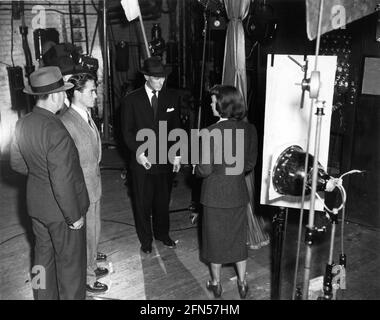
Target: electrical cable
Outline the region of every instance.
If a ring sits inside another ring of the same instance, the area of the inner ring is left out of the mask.
[[[0,64],[3,64],[9,67],[11,67],[13,66],[9,64],[2,61],[0,61]]]
[[[116,220],[106,219],[102,219],[102,221],[125,225],[132,227],[135,227],[135,225],[127,222],[118,221]],[[192,229],[197,228],[197,226],[193,226],[189,227],[176,229],[172,229],[169,231],[173,232],[184,231]]]
[[[363,227],[375,232],[380,232],[380,228],[378,227],[376,227],[362,223],[348,219],[347,218],[345,219],[347,223],[350,223],[358,226]]]
[[[107,219],[100,219],[105,222],[109,222],[113,223],[126,225],[131,227],[135,227],[135,225],[130,223],[115,220]],[[1,246],[10,241],[27,233],[25,232],[21,232],[23,233],[18,234],[7,239],[1,242],[0,241],[0,246]],[[191,227],[175,229],[172,229],[169,231],[174,232],[184,231],[192,229],[197,228],[197,226],[191,226]]]
[[[342,208],[342,212],[341,227],[341,252],[343,255],[344,251],[344,229],[345,213],[345,203],[346,205],[345,201]],[[343,189],[340,191],[345,193],[345,191],[343,187],[338,187]]]
[[[7,239],[1,242],[0,241],[0,246],[1,246],[13,239],[14,239],[25,234],[25,232],[18,234]]]
[[[246,60],[248,60],[251,56],[253,51],[256,47],[258,45],[258,41],[256,41],[256,42],[252,44],[251,49],[248,55],[247,57],[246,55]]]
[[[331,209],[325,204],[323,199],[322,199],[318,193],[316,193],[316,197],[323,203],[323,207],[326,208],[324,209],[330,213],[334,213],[334,210],[340,211],[343,207],[345,203],[345,199],[343,199],[343,194],[342,190],[338,187],[340,190],[342,198],[342,202],[340,206],[337,208]]]

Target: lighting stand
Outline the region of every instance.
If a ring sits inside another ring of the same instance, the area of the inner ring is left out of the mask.
[[[208,23],[207,16],[207,11],[209,2],[208,0],[203,10],[204,26],[202,31],[203,39],[203,44],[202,57],[201,68],[200,85],[199,102],[198,106],[197,123],[196,128],[199,132],[201,126],[202,106],[203,94],[204,76],[205,64],[206,54],[207,32]],[[193,198],[188,208],[191,213],[190,218],[192,224],[195,224],[198,218],[198,208],[199,206]],[[195,181],[193,188],[198,188],[200,187]],[[194,175],[194,168],[192,173]]]
[[[310,199],[310,206],[308,224],[306,227],[305,237],[306,249],[304,275],[303,289],[302,294],[303,300],[307,300],[309,292],[310,267],[311,261],[313,240],[315,232],[314,222],[315,214],[315,203],[316,193],[318,178],[318,163],[320,144],[321,129],[322,117],[324,114],[324,106],[325,102],[323,101],[321,106],[320,102],[316,112],[317,118],[315,141],[314,157],[312,176],[312,185]]]
[[[272,279],[271,300],[279,300],[281,291],[281,261],[283,253],[286,233],[286,229],[288,213],[288,208],[280,207],[279,213],[275,215],[273,219],[273,233],[272,258]]]
[[[330,216],[331,221],[332,225],[330,243],[329,257],[328,262],[326,265],[325,274],[323,284],[323,289],[324,293],[323,300],[331,300],[332,298],[332,290],[333,268],[333,258],[334,240],[335,236],[336,226],[338,222],[338,213],[336,209],[334,209],[332,214]]]
[[[333,261],[334,240],[335,238],[336,226],[338,223],[338,209],[334,208],[331,213],[329,212],[332,225],[330,243],[330,247],[328,263],[326,265],[325,274],[323,284],[323,297],[319,300],[336,300],[336,292],[338,288],[346,289],[346,255],[343,253],[340,254],[339,264],[335,265]]]

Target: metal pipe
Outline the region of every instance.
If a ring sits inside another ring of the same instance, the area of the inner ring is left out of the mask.
[[[300,241],[302,233],[303,219],[305,200],[306,192],[307,174],[305,174],[303,179],[303,187],[301,201],[301,207],[300,211],[298,239],[296,258],[296,263],[294,275],[293,286],[292,299],[294,300],[296,299],[297,287],[296,288],[297,281],[299,261],[300,247]],[[314,98],[311,102],[309,116],[309,122],[307,139],[306,154],[304,170],[305,173],[308,171],[309,161],[310,137],[311,139],[311,125],[313,116]],[[308,66],[308,63],[305,65]]]
[[[208,25],[206,9],[207,9],[207,5],[204,11],[204,19],[203,40],[202,61],[201,69],[200,94],[198,111],[197,126],[198,131],[200,129],[201,121],[201,112],[202,108],[203,90],[204,73],[205,65],[206,49],[207,35],[207,25]]]
[[[318,179],[318,161],[320,144],[321,128],[321,122],[323,114],[323,108],[317,108],[317,120],[315,142],[314,157],[312,177],[312,184],[310,201],[310,205],[308,225],[309,230],[314,230],[315,205],[316,191]],[[310,268],[312,252],[312,247],[311,249],[312,244],[307,244],[306,251],[304,280],[303,293],[303,299],[306,300],[308,299],[309,284],[310,272]]]
[[[319,148],[320,144],[321,122],[321,118],[323,114],[323,110],[321,107],[321,110],[317,111],[317,123],[315,141],[315,147],[313,169],[311,194],[310,203],[309,217],[308,224],[308,228],[312,231],[314,227],[315,201],[316,188],[317,184],[318,164]],[[310,274],[310,268],[312,252],[311,244],[307,244],[306,249],[305,261],[304,276],[303,290],[302,295],[304,301],[308,299],[309,284]],[[314,71],[317,71],[319,50],[320,45],[321,29],[323,13],[324,0],[320,0],[318,27],[316,49],[315,54],[316,58],[314,67]],[[315,99],[313,97],[311,105],[312,106]],[[311,120],[308,125],[311,126]]]
[[[107,32],[107,15],[106,0],[103,0],[103,67],[104,86],[103,89],[103,114],[104,126],[103,128],[104,138],[108,143],[109,137],[109,115],[108,111],[109,103],[109,98],[108,65],[108,51],[107,46],[108,48],[107,39],[108,39]]]
[[[184,12],[184,7],[185,5],[184,0],[180,0],[179,7],[179,32],[178,53],[179,51],[178,58],[179,71],[180,79],[180,87],[185,88],[186,88],[186,71],[185,62],[186,56],[185,58],[186,47],[185,49],[186,43],[186,34],[184,28],[185,23],[184,22],[185,17]]]
[[[141,14],[137,17],[139,17],[139,21],[140,23],[141,29],[143,36],[143,38],[145,46],[146,52],[148,58],[151,57],[151,52],[150,52],[148,43],[143,22]]]
[[[336,230],[336,223],[334,222],[333,221],[332,226],[330,242],[329,256],[328,260],[328,264],[332,265],[333,263],[333,257],[334,245],[334,241]]]

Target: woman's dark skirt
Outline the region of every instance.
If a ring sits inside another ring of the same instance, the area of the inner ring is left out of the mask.
[[[202,222],[202,239],[201,254],[202,258],[208,262],[218,264],[224,264],[238,262],[247,259],[248,255],[247,244],[247,207],[246,205],[242,207],[232,208],[215,208],[204,206]]]

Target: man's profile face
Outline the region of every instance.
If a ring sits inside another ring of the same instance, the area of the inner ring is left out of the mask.
[[[97,88],[94,80],[88,80],[85,85],[82,91],[83,92],[78,91],[76,97],[77,98],[79,103],[80,103],[87,108],[91,108],[95,107],[95,103],[97,98]]]
[[[165,77],[161,77],[149,76],[146,75],[144,76],[147,82],[148,86],[152,89],[157,90],[155,91],[160,91],[162,88],[165,81]]]

